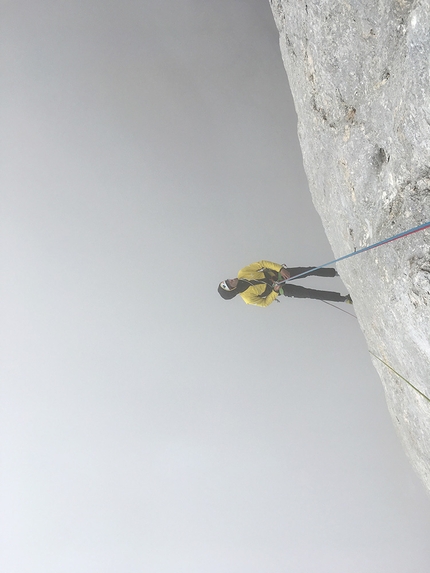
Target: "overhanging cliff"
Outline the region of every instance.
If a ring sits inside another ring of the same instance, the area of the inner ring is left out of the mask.
[[[298,129],[305,169],[313,199],[336,257],[344,255],[430,220],[430,4],[425,1],[393,0],[382,3],[365,0],[321,0],[307,3],[303,0],[270,0],[280,37],[281,52],[293,95],[298,118]],[[339,263],[338,270],[354,301],[354,308],[370,350],[430,398],[430,230],[418,233]],[[378,359],[372,358],[384,385],[389,410],[407,453],[426,486],[430,491],[430,403]]]

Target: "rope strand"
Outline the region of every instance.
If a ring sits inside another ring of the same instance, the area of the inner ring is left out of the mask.
[[[278,284],[283,284],[289,281],[293,278],[296,279],[302,276],[304,276],[311,272],[336,263],[359,254],[395,240],[402,238],[409,235],[420,231],[430,227],[430,220],[428,222],[410,229],[406,231],[393,236],[353,252],[334,260],[324,264],[318,267],[315,267],[300,274],[285,280],[278,282]]]
[[[386,362],[374,353],[369,350],[369,353],[373,356],[409,385],[419,394],[429,402],[430,402],[430,398],[422,392],[417,388],[409,381]],[[334,308],[343,312],[357,319],[357,317],[351,313],[335,305],[323,300],[323,302]]]
[[[357,317],[353,314],[331,303],[325,300],[322,300],[320,301],[340,311],[345,313],[354,318],[357,319]]]
[[[373,356],[388,368],[392,371],[399,377],[403,380],[410,386],[419,394],[423,397],[429,402],[430,402],[430,398],[422,392],[417,388],[410,382],[393,368],[383,360],[371,351],[369,349],[369,353]]]

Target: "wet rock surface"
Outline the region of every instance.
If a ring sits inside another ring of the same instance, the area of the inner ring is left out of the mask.
[[[270,0],[280,37],[281,51],[298,115],[298,130],[305,168],[315,207],[319,213],[336,258],[426,222],[430,220],[430,7],[429,2],[401,0],[382,3],[358,0],[306,2],[302,0]],[[338,263],[338,270],[354,301],[354,308],[370,351],[396,371],[400,376],[376,358],[372,359],[384,385],[389,410],[405,449],[413,464],[430,492],[430,403],[404,381],[404,377],[430,398],[430,230],[423,231]]]

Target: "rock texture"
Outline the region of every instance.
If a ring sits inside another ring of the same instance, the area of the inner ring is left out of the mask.
[[[280,37],[281,50],[298,114],[298,131],[311,192],[336,258],[430,220],[430,2],[405,0],[270,0]],[[426,230],[339,263],[338,269],[354,300],[354,307],[370,350],[430,398],[430,231]],[[388,407],[407,453],[426,486],[430,491],[430,403],[381,362],[373,358],[385,389]]]

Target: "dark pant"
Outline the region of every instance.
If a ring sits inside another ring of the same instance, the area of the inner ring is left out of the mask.
[[[339,293],[331,291],[326,291],[311,289],[291,284],[290,281],[282,285],[283,292],[285,296],[299,298],[307,298],[337,302],[344,302],[345,297]],[[288,268],[288,270],[292,279],[296,276],[308,271],[307,274],[300,278],[304,278],[307,276],[312,276],[333,277],[337,276],[336,270],[332,268],[323,268],[312,270],[316,267],[297,267],[293,268]]]

